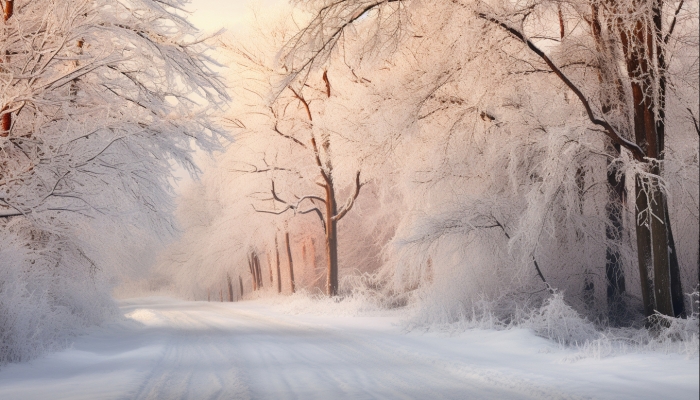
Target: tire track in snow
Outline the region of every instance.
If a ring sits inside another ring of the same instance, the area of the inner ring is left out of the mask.
[[[525,388],[502,377],[485,379],[483,373],[422,354],[418,355],[402,350],[391,334],[377,332],[365,333],[357,331],[349,332],[288,322],[253,312],[236,309],[234,304],[188,303],[185,309],[175,304],[153,310],[168,328],[171,338],[164,353],[135,395],[135,399],[200,399],[245,398],[262,399],[414,399],[418,398],[445,399],[535,398],[567,398],[561,394],[533,387]]]
[[[144,379],[137,391],[127,398],[140,400],[159,399],[250,399],[250,397],[245,387],[241,382],[231,361],[232,354],[227,354],[225,343],[230,336],[229,332],[207,323],[206,319],[197,318],[197,314],[190,311],[168,311],[153,310],[168,328],[158,327],[169,336],[163,355],[154,364],[150,372]]]

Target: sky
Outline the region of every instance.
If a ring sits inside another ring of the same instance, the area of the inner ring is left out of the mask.
[[[204,33],[213,33],[223,28],[232,33],[240,33],[244,32],[254,19],[254,9],[261,13],[283,7],[289,2],[286,0],[190,0],[190,3],[185,8],[191,12],[188,20]],[[176,167],[174,174],[180,180],[176,185],[176,193],[180,193],[187,188],[191,180],[187,172],[180,167]]]
[[[215,32],[221,28],[225,28],[235,33],[244,30],[254,17],[253,9],[257,8],[261,12],[275,8],[283,7],[287,2],[283,0],[192,0],[190,4],[187,8],[192,11],[190,21],[201,30],[205,32]]]

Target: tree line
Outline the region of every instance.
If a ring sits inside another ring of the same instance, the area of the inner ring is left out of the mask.
[[[592,1],[570,2],[526,1],[507,5],[480,1],[349,1],[296,3],[291,13],[303,23],[262,27],[246,39],[219,39],[218,46],[226,56],[235,104],[224,121],[237,140],[200,190],[222,209],[239,208],[235,215],[210,214],[210,223],[227,220],[247,231],[261,232],[292,222],[298,235],[324,239],[325,287],[317,287],[330,296],[339,295],[338,271],[373,273],[372,283],[388,296],[425,299],[427,291],[444,303],[471,303],[479,296],[502,299],[536,290],[538,280],[546,292],[560,290],[583,314],[614,324],[628,324],[640,311],[649,322],[655,314],[682,318],[691,310],[688,294],[697,286],[698,248],[697,148],[698,136],[697,4],[680,1]],[[237,245],[265,247],[268,239],[237,236],[235,227],[228,235]],[[237,187],[237,193],[216,192],[223,182]],[[339,208],[338,192],[347,200]],[[337,254],[346,247],[345,261]],[[347,215],[350,221],[337,225]]]

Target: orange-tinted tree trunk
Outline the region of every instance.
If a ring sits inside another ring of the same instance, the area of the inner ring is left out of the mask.
[[[334,187],[329,183],[325,188],[326,192],[326,232],[327,260],[327,270],[326,293],[330,296],[336,296],[338,291],[338,253],[337,248],[338,244],[337,233],[337,222],[334,217],[337,213],[337,208]],[[330,179],[332,183],[332,175]]]
[[[275,246],[276,264],[277,286],[278,293],[281,293],[281,283],[280,262],[279,251],[277,235],[275,233]]]
[[[289,233],[288,230],[285,234],[286,250],[287,254],[289,271],[290,277],[290,282],[291,292],[295,294],[295,282],[293,265],[293,261],[290,243]]]
[[[0,136],[7,137],[9,134],[12,124],[12,116],[11,112],[8,112],[9,108],[9,105],[4,105],[2,109],[1,126]],[[5,0],[5,6],[3,12],[3,16],[5,23],[12,17],[14,10],[14,0]]]

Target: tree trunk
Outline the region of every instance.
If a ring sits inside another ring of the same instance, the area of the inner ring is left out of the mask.
[[[621,173],[617,164],[611,161],[620,156],[620,145],[607,141],[605,151],[610,157],[606,158],[608,190],[608,197],[605,208],[608,224],[605,230],[607,242],[605,267],[608,319],[614,326],[624,312],[623,298],[625,291],[625,280],[620,251],[623,229],[623,205],[625,201],[625,175]],[[601,89],[600,94],[601,110],[606,117],[610,117],[613,111],[624,112],[620,107],[613,108],[613,104],[624,104],[625,97],[622,81],[619,75],[619,67],[611,63],[615,59],[613,50],[609,41],[604,40],[602,31],[604,25],[609,31],[614,29],[609,22],[605,24],[600,23],[599,4],[591,3],[592,17],[592,31],[598,53],[598,79]]]
[[[672,299],[669,257],[669,247],[667,226],[664,222],[665,197],[660,190],[655,190],[652,196],[654,201],[651,205],[651,210],[653,214],[651,221],[652,229],[651,234],[654,271],[654,291],[656,303],[656,310],[663,315],[671,316],[675,316]],[[659,173],[658,168],[655,168],[655,174]]]
[[[241,276],[239,274],[239,281],[240,297],[243,298],[244,294],[244,290]]]
[[[651,235],[648,226],[642,222],[643,219],[642,210],[648,209],[646,196],[643,191],[640,177],[636,177],[635,182],[636,201],[635,205],[636,209],[635,216],[636,221],[635,225],[636,229],[638,265],[644,311],[645,317],[649,318],[653,315],[655,307],[654,294],[652,289],[653,285],[649,276],[652,264],[651,243]]]
[[[680,274],[680,268],[673,236],[668,209],[668,204],[665,204],[665,219],[668,231],[668,235],[669,247],[668,245],[669,255],[670,275],[672,300],[675,317],[680,318],[687,318],[687,313],[685,308],[684,297],[682,286],[682,280]]]
[[[672,303],[668,246],[668,226],[665,222],[665,196],[658,186],[658,178],[660,171],[658,163],[650,163],[647,171],[656,176],[642,182],[640,177],[636,178],[637,230],[638,258],[643,291],[649,268],[653,268],[653,295],[647,295],[649,304],[645,300],[645,313],[648,318],[655,311],[668,316],[675,316]],[[654,87],[652,73],[649,64],[655,45],[654,28],[645,24],[645,20],[640,18],[633,31],[634,38],[630,40],[625,32],[621,32],[622,45],[626,57],[627,69],[631,82],[634,112],[634,129],[636,143],[644,150],[647,157],[658,160],[662,157],[660,151],[664,138],[659,136],[653,101],[646,93],[650,93]],[[648,50],[643,47],[647,44]]]
[[[229,274],[227,274],[227,278],[228,294],[228,298],[229,302],[233,302],[233,289],[232,280]]]
[[[269,271],[269,276],[271,287],[273,283],[273,275],[272,266],[272,262],[271,260],[272,256],[270,251],[268,251],[268,258],[267,256]]]
[[[257,290],[257,278],[256,273],[253,262],[252,254],[248,254],[247,260],[249,268],[249,272],[251,273],[251,278],[252,290],[255,291]]]
[[[338,291],[338,274],[337,233],[337,221],[333,218],[337,213],[337,209],[334,189],[332,185],[332,177],[325,187],[326,193],[326,211],[325,215],[326,221],[326,239],[327,261],[327,277],[326,288],[328,296],[336,296]]]
[[[593,281],[588,277],[591,273],[588,267],[585,264],[582,269],[584,273],[584,282],[582,294],[584,303],[588,311],[592,311],[595,305],[595,286]],[[576,170],[575,179],[578,188],[579,214],[583,217],[584,203],[585,179],[585,171],[580,167]],[[577,229],[576,232],[577,241],[583,240],[583,233]]]
[[[307,256],[306,241],[305,239],[303,244],[302,242],[302,265],[305,267],[309,266],[308,265],[307,260]]]
[[[9,105],[5,105],[2,109],[2,112],[6,112],[2,116],[0,136],[5,137],[9,135],[12,123],[12,116],[11,112],[7,112],[5,111],[9,110]],[[12,17],[14,9],[14,0],[5,0],[5,6],[3,12],[4,21],[6,22]]]
[[[275,234],[275,247],[276,261],[277,283],[277,287],[278,293],[281,293],[281,282],[280,263],[279,250],[278,243],[277,234]]]
[[[668,234],[668,241],[669,261],[672,303],[675,316],[681,318],[687,318],[684,300],[680,270],[675,243],[673,236],[667,200],[664,204],[664,219]],[[659,159],[663,160],[665,153],[665,118],[666,90],[667,82],[666,77],[667,63],[663,46],[658,46],[657,51],[657,57],[659,69],[659,95],[658,118],[656,121],[656,128],[659,141]],[[654,21],[656,33],[656,43],[661,44],[664,40],[662,32],[661,11],[661,7],[655,7],[654,12]]]
[[[310,248],[309,254],[310,264],[312,271],[316,272],[316,261],[315,242],[313,238],[311,238],[309,242]]]
[[[3,11],[4,16],[4,20],[5,22],[9,20],[12,17],[14,9],[14,0],[5,0],[5,7]]]
[[[5,137],[9,136],[10,131],[12,123],[12,115],[9,111],[8,113],[9,106],[5,105],[0,112],[3,112],[2,116],[0,136]]]
[[[263,281],[262,274],[259,257],[257,255],[254,251],[253,256],[253,262],[256,273],[257,285],[258,289],[262,289],[263,287]]]
[[[608,199],[605,209],[609,223],[606,227],[606,238],[610,244],[606,247],[606,263],[605,268],[607,287],[608,318],[612,324],[616,324],[624,312],[624,296],[626,289],[625,279],[619,247],[622,241],[623,227],[623,205],[625,189],[625,178],[623,174],[618,180],[618,165],[608,161],[607,178],[609,189]],[[618,157],[620,153],[620,146],[609,143],[607,147],[607,153]]]
[[[286,249],[288,260],[289,271],[290,277],[290,281],[291,293],[295,293],[295,282],[293,266],[293,262],[291,249],[289,235],[289,234],[288,230],[285,234]]]

